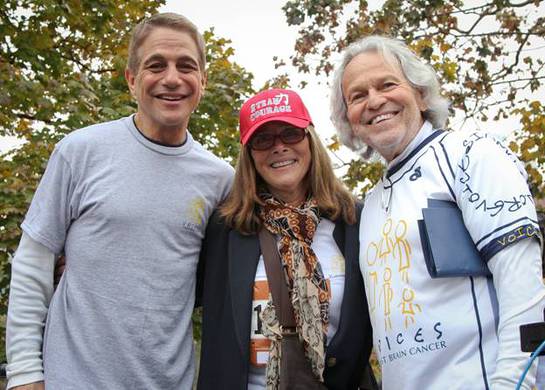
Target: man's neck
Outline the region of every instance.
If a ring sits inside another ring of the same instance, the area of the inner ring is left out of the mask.
[[[187,138],[187,133],[186,126],[180,127],[164,128],[158,129],[146,123],[141,118],[137,112],[134,118],[135,127],[149,140],[156,143],[167,146],[179,146],[184,144]]]
[[[400,154],[393,159],[387,163],[388,168],[392,167],[402,160],[407,156],[424,140],[432,133],[434,129],[430,123],[425,120],[423,124],[414,137]]]

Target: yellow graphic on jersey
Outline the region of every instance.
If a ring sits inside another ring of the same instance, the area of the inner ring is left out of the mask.
[[[402,312],[405,316],[405,328],[408,328],[409,324],[415,323],[414,317],[416,314],[416,310],[421,313],[421,308],[419,304],[413,303],[414,298],[415,294],[413,290],[409,288],[404,288],[402,295],[402,302],[397,306],[400,306]]]
[[[393,246],[393,258],[398,261],[398,269],[401,274],[402,279],[405,283],[409,283],[409,279],[408,272],[410,268],[411,250],[409,243],[405,238],[407,231],[407,225],[405,221],[401,220],[397,225],[395,231],[395,238],[396,240]]]
[[[384,315],[385,323],[385,329],[392,329],[391,320],[390,318],[391,314],[391,302],[393,298],[393,290],[391,287],[391,270],[389,267],[385,267],[383,275],[383,282],[381,298],[383,298]]]
[[[381,230],[381,236],[378,242],[369,242],[366,252],[366,274],[369,302],[371,314],[380,308],[384,317],[385,329],[392,329],[391,319],[392,307],[399,309],[404,317],[405,329],[415,322],[415,316],[422,311],[421,307],[416,301],[416,295],[413,289],[409,287],[412,253],[410,244],[406,237],[407,233],[407,223],[403,219],[396,222],[387,218]],[[403,286],[392,285],[393,272],[397,272]],[[393,304],[399,302],[397,305]]]
[[[189,221],[195,224],[200,226],[203,224],[205,217],[205,211],[206,205],[205,201],[202,197],[198,197],[190,201],[187,209],[188,217]]]
[[[381,260],[382,263],[386,262],[393,249],[393,242],[390,236],[391,231],[392,227],[392,222],[389,218],[384,225],[382,231],[382,237],[379,242],[378,249],[378,256]]]

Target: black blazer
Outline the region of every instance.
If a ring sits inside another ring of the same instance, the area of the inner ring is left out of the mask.
[[[215,213],[209,222],[201,254],[201,273],[204,267],[204,287],[198,290],[197,296],[201,293],[203,310],[202,341],[198,386],[200,390],[235,389],[247,389],[250,343],[252,299],[254,281],[260,253],[260,247],[257,235],[244,236],[233,230],[227,228]],[[358,264],[359,248],[359,222],[353,225],[348,225],[342,221],[336,221],[333,236],[345,259],[345,282],[339,327],[326,352],[325,384],[330,389],[357,389],[362,372],[367,365],[372,344],[371,328],[363,282]],[[362,208],[358,205],[357,211],[358,219]]]

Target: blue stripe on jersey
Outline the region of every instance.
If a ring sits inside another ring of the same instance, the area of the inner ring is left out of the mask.
[[[439,143],[441,147],[446,161],[449,169],[451,173],[453,179],[455,179],[455,174],[451,163],[447,152],[445,147],[443,143],[444,138],[450,133],[447,133],[439,142]]]
[[[536,226],[538,226],[538,221],[532,219],[525,216],[510,222],[499,227],[495,229],[489,233],[485,235],[474,244],[477,246],[479,246],[481,242],[491,236],[495,233],[506,228],[519,222],[525,220],[527,220],[531,222]]]
[[[499,304],[496,291],[493,282],[493,278],[491,277],[487,277],[487,285],[491,301],[494,318],[495,326],[496,338],[499,325]]]
[[[453,199],[456,200],[456,197],[454,192],[450,184],[448,179],[446,178],[445,174],[441,165],[436,151],[434,147],[432,146],[429,147],[433,150],[433,151],[437,165],[442,176],[446,184]]]
[[[539,239],[539,229],[535,226],[531,224],[526,224],[501,235],[491,241],[480,250],[481,258],[487,262],[496,254],[503,249],[509,246],[524,239],[535,237],[535,238]]]
[[[386,178],[390,184],[391,185],[384,185],[384,189],[388,189],[398,182],[408,173],[412,172],[419,159],[426,155],[427,151],[427,149],[424,153],[416,158],[410,167],[403,172],[396,180],[392,181],[389,175]]]
[[[489,390],[489,385],[488,385],[486,369],[484,360],[484,356],[482,346],[482,327],[480,319],[476,296],[475,292],[474,281],[474,277],[469,277],[471,284],[471,289],[475,312],[477,323],[479,334],[479,353],[484,384],[486,390]]]

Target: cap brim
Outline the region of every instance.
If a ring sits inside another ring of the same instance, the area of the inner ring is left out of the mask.
[[[242,145],[246,145],[248,141],[257,129],[263,125],[269,122],[284,122],[299,128],[307,128],[311,122],[311,120],[292,117],[275,116],[275,117],[266,118],[255,124],[249,129],[245,135],[241,140]]]

